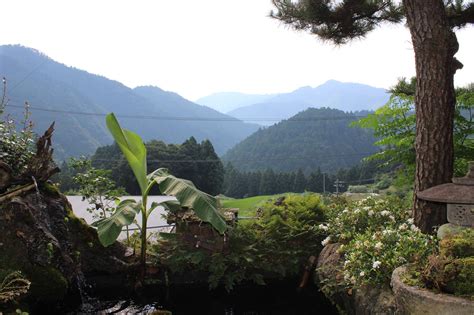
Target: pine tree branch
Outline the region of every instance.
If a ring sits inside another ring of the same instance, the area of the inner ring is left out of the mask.
[[[398,23],[403,19],[403,10],[401,5],[395,4],[394,1],[377,1],[355,0],[339,2],[340,1],[316,0],[302,0],[295,2],[288,0],[272,0],[277,12],[271,12],[270,16],[283,22],[298,30],[307,30],[325,40],[329,40],[337,44],[342,44],[353,38],[363,37],[381,23],[385,22]]]
[[[465,26],[468,24],[474,24],[474,2],[469,4],[465,7],[448,7],[447,9],[448,19],[451,26],[460,28]]]

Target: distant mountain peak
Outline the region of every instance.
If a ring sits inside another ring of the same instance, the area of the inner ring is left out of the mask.
[[[311,90],[314,88],[310,86],[304,86],[302,87],[301,87],[293,91],[294,92],[298,92]]]
[[[228,114],[242,120],[258,117],[268,118],[257,122],[263,125],[269,125],[290,117],[310,107],[318,108],[327,107],[342,110],[347,112],[351,111],[374,110],[386,103],[390,97],[384,89],[376,88],[368,85],[356,83],[347,83],[334,80],[329,80],[324,83],[314,88],[308,86],[302,87],[292,92],[277,95],[263,102],[239,108],[229,112]]]
[[[336,85],[343,84],[345,83],[337,80],[331,79],[329,80],[328,80],[321,85]]]
[[[196,103],[207,106],[216,110],[222,113],[226,113],[241,107],[263,102],[277,95],[278,94],[248,94],[236,92],[219,92],[197,99]]]
[[[147,90],[156,90],[164,92],[168,92],[156,86],[150,85],[144,85],[142,86],[138,86],[134,88],[134,90],[138,90],[142,89]]]

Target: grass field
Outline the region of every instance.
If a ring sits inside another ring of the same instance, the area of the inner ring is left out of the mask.
[[[225,208],[239,208],[239,216],[244,217],[250,217],[255,216],[256,209],[267,201],[269,200],[273,200],[279,197],[285,195],[289,194],[279,194],[277,195],[267,195],[257,196],[241,199],[223,199],[220,201],[222,206]]]
[[[223,208],[239,208],[239,216],[244,217],[253,217],[256,213],[256,209],[266,202],[270,200],[275,200],[281,196],[286,196],[296,194],[294,193],[282,193],[284,194],[268,195],[257,196],[246,198],[240,199],[236,199],[225,197],[219,200]],[[352,201],[356,201],[364,199],[370,196],[376,198],[380,198],[380,196],[369,193],[344,193],[343,196]]]

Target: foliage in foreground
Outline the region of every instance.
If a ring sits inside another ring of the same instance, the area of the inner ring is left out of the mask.
[[[394,269],[404,264],[422,261],[426,261],[427,257],[435,251],[436,241],[432,236],[424,234],[413,224],[413,220],[401,201],[396,198],[379,199],[369,198],[355,202],[338,201],[330,206],[328,225],[319,226],[321,230],[329,231],[329,236],[323,241],[323,245],[332,242],[337,242],[342,244],[339,250],[344,256],[343,276],[344,280],[339,285],[354,287],[370,284],[380,285],[389,282]]]
[[[229,246],[228,251],[215,253],[191,247],[179,238],[162,240],[153,247],[158,263],[168,268],[175,274],[203,273],[207,275],[210,288],[214,288],[221,284],[228,290],[232,289],[234,285],[246,281],[253,281],[259,284],[263,284],[265,279],[276,279],[287,277],[297,276],[307,260],[312,255],[317,255],[321,249],[321,241],[327,234],[316,227],[324,221],[324,207],[319,197],[313,193],[304,195],[290,195],[281,203],[268,202],[261,207],[259,218],[253,221],[240,222],[228,232],[229,240]]]

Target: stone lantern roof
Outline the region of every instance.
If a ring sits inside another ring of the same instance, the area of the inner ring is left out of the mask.
[[[474,162],[470,162],[469,167],[468,174],[464,177],[457,178],[453,178],[453,182],[440,185],[432,187],[423,191],[417,193],[417,198],[425,200],[435,202],[445,203],[450,204],[474,204]]]

